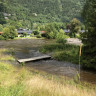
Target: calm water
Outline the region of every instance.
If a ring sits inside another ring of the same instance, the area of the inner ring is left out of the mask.
[[[43,45],[49,43],[47,44],[51,43],[51,41],[39,39],[21,39],[19,40],[14,40],[4,41],[0,41],[0,48],[14,48],[15,50],[15,55],[16,59],[20,59],[34,57],[43,55],[45,55],[39,52],[39,48]],[[64,62],[53,60],[40,60],[42,61],[32,62],[26,63],[26,65],[25,66],[30,69],[32,68],[40,70],[42,70],[49,73],[58,75],[67,76],[73,78],[75,77],[78,71],[78,65],[72,64],[73,63]],[[81,71],[81,79],[82,81],[86,81],[94,84],[95,83],[96,85],[96,73],[86,71],[82,70]]]

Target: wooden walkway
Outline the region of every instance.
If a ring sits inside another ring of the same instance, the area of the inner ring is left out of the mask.
[[[26,62],[34,61],[46,59],[50,59],[51,57],[52,56],[45,55],[44,56],[34,57],[33,58],[21,59],[18,60],[19,63]]]

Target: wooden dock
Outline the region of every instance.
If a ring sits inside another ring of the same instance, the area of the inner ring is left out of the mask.
[[[34,61],[46,59],[50,59],[51,57],[52,56],[45,55],[44,56],[34,57],[33,58],[21,59],[18,60],[19,63],[26,62]]]

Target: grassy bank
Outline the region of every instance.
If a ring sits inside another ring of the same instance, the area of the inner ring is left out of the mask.
[[[70,80],[66,79],[66,81],[64,77],[58,77],[50,75],[49,75],[46,73],[41,72],[41,73],[36,70],[32,69],[33,70],[29,71],[25,68],[21,66],[19,67],[21,68],[14,67],[11,63],[11,61],[14,61],[14,59],[11,55],[6,55],[10,53],[9,52],[9,51],[5,49],[0,49],[0,96],[96,96],[96,88],[94,87],[89,87],[83,86],[79,84],[77,84]],[[3,56],[5,57],[3,60]],[[6,53],[7,51],[7,54]]]
[[[14,39],[45,39],[42,37],[43,38],[31,37],[17,37]]]
[[[78,64],[79,58],[79,46],[66,44],[58,43],[53,43],[55,44],[46,45],[42,47],[40,51],[44,53],[52,53],[53,58],[61,61],[67,61]]]

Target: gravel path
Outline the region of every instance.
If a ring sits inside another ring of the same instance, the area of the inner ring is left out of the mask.
[[[69,44],[81,45],[82,43],[82,41],[77,38],[68,38],[67,41],[68,45]]]

